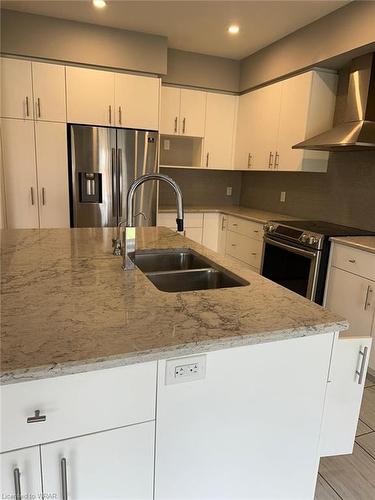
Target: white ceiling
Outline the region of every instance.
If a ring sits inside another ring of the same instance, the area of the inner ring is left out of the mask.
[[[274,1],[270,0],[256,1],[158,1],[133,1],[107,0],[107,7],[101,10],[93,8],[91,0],[68,1],[52,0],[4,0],[1,7],[10,9],[125,29],[167,36],[169,47],[206,54],[239,59],[251,54],[294,31],[324,16],[348,3],[348,0],[326,0]],[[236,35],[228,35],[227,28],[232,22],[240,25],[240,33]]]

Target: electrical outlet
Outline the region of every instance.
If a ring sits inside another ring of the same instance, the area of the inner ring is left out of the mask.
[[[280,202],[285,202],[286,200],[286,192],[281,192],[280,197]]]
[[[170,140],[168,139],[164,139],[163,144],[163,146],[164,150],[169,151],[170,149]]]
[[[226,190],[226,195],[228,196],[232,196],[232,187],[227,187]]]
[[[200,355],[198,356],[186,357],[182,358],[167,360],[166,365],[165,382],[167,385],[203,379],[205,377],[206,369],[206,355]]]

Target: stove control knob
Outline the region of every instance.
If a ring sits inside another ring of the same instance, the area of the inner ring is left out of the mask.
[[[303,243],[307,243],[309,240],[309,236],[306,234],[304,232],[300,238],[301,242]]]
[[[312,236],[311,235],[308,239],[308,243],[311,245],[316,245],[318,241],[316,237]]]
[[[266,232],[272,232],[276,229],[274,225],[270,223],[266,223],[264,226],[265,233]]]

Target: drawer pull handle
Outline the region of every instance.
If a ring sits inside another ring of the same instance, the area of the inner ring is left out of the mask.
[[[258,253],[252,252],[251,255],[256,256],[257,254]]]
[[[358,375],[358,384],[361,385],[364,377],[365,366],[368,352],[368,346],[364,347],[363,351],[359,351],[359,353],[362,357],[361,365],[360,367],[360,371],[356,370],[356,374]]]
[[[368,285],[366,295],[364,307],[365,312],[371,305],[371,299],[373,290],[372,289],[371,285]]]
[[[239,225],[236,223],[232,223],[232,224],[233,227],[237,227]]]
[[[27,419],[27,423],[35,423],[42,422],[46,421],[46,415],[40,415],[40,410],[35,410],[34,415],[33,417],[28,417]]]
[[[66,458],[62,458],[60,463],[61,467],[61,480],[62,496],[62,500],[68,500],[68,496],[67,477],[67,469]]]
[[[236,247],[238,245],[234,244],[231,244],[232,247]]]
[[[20,476],[20,472],[19,468],[15,468],[13,473],[14,475],[14,482],[15,496],[15,500],[21,500],[22,496],[21,491]]]
[[[356,260],[354,259],[349,259],[349,262],[354,264],[355,262],[356,264]]]
[[[259,233],[259,230],[254,230],[254,233]]]

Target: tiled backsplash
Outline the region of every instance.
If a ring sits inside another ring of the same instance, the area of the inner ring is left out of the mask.
[[[187,206],[224,206],[239,205],[241,186],[241,172],[213,170],[201,170],[174,168],[161,168],[160,172],[170,176],[178,183],[182,190],[184,197],[184,204]],[[168,206],[175,205],[175,193],[164,183],[160,183],[160,190],[159,203],[163,206]],[[227,196],[226,191],[227,187],[232,187],[232,196]]]
[[[244,206],[293,215],[301,218],[318,219],[339,224],[352,226],[375,231],[375,151],[348,152],[331,153],[327,173],[253,172],[243,174],[240,204]],[[286,191],[286,199],[284,203],[280,202],[280,191]]]

